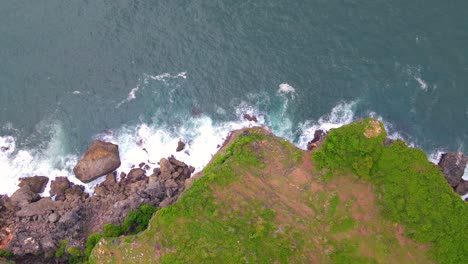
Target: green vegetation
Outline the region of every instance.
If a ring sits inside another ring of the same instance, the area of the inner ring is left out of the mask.
[[[68,244],[68,240],[62,240],[59,245],[60,245],[56,252],[55,253],[55,257],[58,258],[62,257],[64,255],[66,248]]]
[[[123,235],[129,235],[136,234],[145,230],[146,229],[151,218],[156,211],[156,207],[149,205],[141,205],[138,209],[130,212],[123,221],[121,225],[115,225],[110,223],[105,225],[103,228],[103,237],[117,237]]]
[[[13,253],[11,252],[0,249],[0,258],[2,258],[9,259],[13,257]]]
[[[382,142],[386,135],[383,131],[377,137],[368,138],[364,134],[371,125],[372,119],[365,119],[358,122],[330,131],[322,147],[314,153],[313,158],[318,167],[328,170],[328,175],[341,175],[343,171],[351,171],[363,179],[368,180],[376,186],[381,207],[384,216],[392,221],[404,224],[407,236],[421,242],[431,242],[433,258],[441,263],[462,263],[468,259],[468,232],[468,205],[457,196],[446,182],[439,168],[428,161],[424,151],[408,147],[404,142],[399,140],[389,146],[383,146]]]
[[[68,254],[68,263],[88,263],[89,258],[93,249],[102,238],[108,238],[117,237],[123,235],[131,235],[136,234],[146,229],[150,220],[156,209],[154,206],[148,205],[142,205],[136,210],[130,211],[123,221],[121,225],[108,224],[103,227],[103,232],[89,235],[86,243],[84,253],[81,249],[74,247],[68,247],[68,240],[61,241],[59,249],[56,252],[55,257],[60,258],[67,252]],[[91,260],[90,263],[94,263]]]
[[[281,139],[251,129],[249,135],[239,137],[213,159],[210,165],[206,167],[203,177],[195,181],[192,186],[184,192],[175,204],[159,211],[153,217],[147,230],[137,235],[115,239],[102,239],[91,255],[90,260],[97,263],[311,263],[431,263],[422,247],[408,239],[402,245],[396,237],[394,223],[383,218],[379,213],[370,184],[343,170],[336,169],[335,174],[347,175],[338,181],[328,182],[319,177],[320,172],[311,173],[310,159],[302,159],[302,155],[309,155]],[[361,173],[371,175],[371,169],[361,170],[360,166],[354,165]]]

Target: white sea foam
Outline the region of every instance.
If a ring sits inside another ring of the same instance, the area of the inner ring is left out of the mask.
[[[466,181],[468,181],[468,164],[465,169],[464,174],[462,178],[463,179]]]
[[[215,122],[208,116],[195,117],[187,118],[185,123],[179,127],[168,126],[163,124],[140,124],[134,127],[126,126],[116,130],[110,130],[95,136],[95,138],[112,142],[119,145],[119,150],[122,164],[117,173],[127,172],[134,166],[142,162],[147,163],[151,169],[158,167],[158,161],[171,155],[184,162],[195,167],[197,171],[201,171],[217,151],[232,130],[257,125],[262,125],[268,127],[277,135],[293,141],[295,139],[298,147],[305,149],[317,129],[330,130],[351,122],[355,120],[354,109],[357,102],[341,102],[331,109],[330,113],[324,115],[315,121],[311,120],[299,124],[299,131],[294,131],[292,123],[283,110],[271,113],[263,113],[258,106],[242,101],[236,107],[236,120],[225,122]],[[67,152],[65,147],[67,140],[60,126],[56,125],[51,139],[44,150],[18,149],[15,138],[11,136],[0,137],[0,165],[2,169],[0,193],[12,194],[16,190],[19,177],[38,175],[50,176],[51,180],[57,176],[67,176],[71,182],[82,184],[73,175],[72,169],[79,159],[78,155],[71,155]],[[85,185],[87,192],[92,192],[95,185],[103,180],[102,178]],[[186,143],[186,150],[179,152],[175,151],[180,139]],[[244,120],[243,115],[247,113],[257,117],[257,123]],[[280,93],[280,97],[287,108],[288,97]],[[433,159],[438,161],[440,153],[436,153]],[[392,136],[396,138],[402,138],[396,132]],[[43,194],[48,196],[49,186]],[[384,122],[386,126],[391,128],[391,124]],[[370,113],[371,116],[378,117],[375,113]]]
[[[354,101],[350,102],[342,102],[337,105],[332,109],[330,113],[325,115],[321,117],[316,121],[310,121],[310,120],[300,124],[299,128],[302,132],[299,138],[298,145],[300,148],[305,149],[307,148],[307,144],[314,136],[315,130],[323,130],[327,131],[331,129],[340,127],[354,120],[354,108],[357,102]]]
[[[76,164],[77,158],[73,155],[69,155],[63,151],[64,140],[62,131],[60,125],[54,125],[52,139],[47,145],[46,149],[18,149],[16,139],[12,136],[6,136],[0,137],[0,159],[1,176],[0,194],[11,194],[17,189],[18,179],[21,177],[25,177],[37,175],[43,175],[48,176],[51,180],[58,176],[69,176],[72,167]],[[49,188],[48,186],[43,194],[48,196]],[[76,178],[72,177],[71,181],[77,182]]]
[[[437,165],[441,158],[442,154],[446,153],[446,151],[439,149],[438,149],[429,154],[428,157],[429,161]]]
[[[148,77],[154,80],[163,81],[167,81],[165,80],[170,79],[181,78],[186,79],[187,77],[185,70],[184,72],[181,72],[175,75],[171,75],[170,73],[165,73],[157,75],[145,75]]]
[[[137,98],[137,93],[141,90],[145,89],[150,80],[162,81],[163,83],[167,83],[167,80],[180,78],[185,79],[187,78],[187,74],[185,71],[179,73],[175,75],[171,75],[170,73],[165,73],[157,75],[143,74],[143,77],[140,79],[135,87],[131,89],[127,96],[127,98],[123,100],[116,105],[116,108],[118,108],[125,103],[129,102]]]
[[[72,94],[77,95],[81,94],[81,92],[77,90],[76,90],[72,92]]]
[[[293,94],[295,93],[295,89],[290,85],[287,83],[283,83],[279,85],[278,93],[282,94],[286,94],[288,93]]]
[[[419,83],[420,87],[423,91],[427,91],[428,90],[428,86],[426,82],[426,81],[419,77],[415,77],[415,80]]]
[[[155,125],[142,124],[136,127],[125,127],[107,134],[98,135],[97,138],[118,144],[122,162],[119,172],[127,172],[136,164],[143,162],[149,165],[151,169],[159,167],[158,163],[161,158],[166,158],[171,155],[188,164],[195,167],[196,171],[199,171],[206,165],[222,144],[230,131],[244,127],[249,125],[248,121],[240,121],[227,122],[216,124],[207,116],[189,119],[186,124],[175,131],[169,132],[169,129]],[[185,151],[177,152],[175,150],[180,139],[186,143]]]

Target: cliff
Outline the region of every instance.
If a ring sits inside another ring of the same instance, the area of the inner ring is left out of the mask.
[[[161,159],[159,167],[151,171],[144,163],[117,178],[114,173],[107,174],[105,181],[98,185],[91,196],[84,192],[82,186],[72,184],[65,178],[56,178],[50,186],[54,199],[38,197],[37,193],[43,191],[48,178],[39,176],[23,179],[18,191],[10,197],[0,196],[0,264],[4,257],[19,263],[315,263],[461,263],[468,258],[468,205],[455,193],[464,194],[466,182],[461,178],[468,159],[463,153],[448,153],[443,155],[438,166],[429,162],[423,150],[408,147],[403,141],[387,139],[383,125],[375,119],[364,119],[328,132],[317,131],[306,151],[297,148],[286,140],[276,137],[263,128],[251,128],[234,131],[203,171],[191,177],[194,168],[173,158]],[[100,162],[88,164],[99,167]]]
[[[145,231],[135,235],[101,239],[93,250],[90,259],[90,263],[368,263],[461,263],[468,258],[468,233],[468,207],[446,182],[440,168],[428,161],[426,155],[420,150],[408,147],[403,141],[387,141],[383,124],[373,119],[364,119],[332,131],[321,141],[315,143],[316,150],[309,152],[298,149],[288,141],[278,138],[259,128],[237,131],[205,169],[173,205],[156,212]]]

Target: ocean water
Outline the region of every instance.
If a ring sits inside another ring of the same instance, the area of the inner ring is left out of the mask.
[[[142,161],[152,164],[172,154],[201,170],[215,152],[230,130],[256,124],[241,119],[244,113],[257,115],[259,123],[303,148],[316,129],[336,127],[362,117],[373,116],[384,121],[392,137],[401,138],[422,149],[435,161],[442,151],[468,151],[468,5],[467,1],[456,0],[449,3],[431,0],[399,1],[295,1],[174,1],[125,0],[111,1],[31,1],[18,0],[0,2],[0,193],[12,194],[20,177],[36,175],[67,176],[73,181],[72,169],[91,141],[98,138],[118,143],[123,162],[120,170],[125,171]],[[188,142],[186,152],[175,153],[178,139]]]

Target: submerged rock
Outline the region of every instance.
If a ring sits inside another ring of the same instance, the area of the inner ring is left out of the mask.
[[[73,170],[77,178],[81,181],[85,183],[90,182],[102,176],[112,172],[116,170],[121,164],[119,155],[118,146],[114,144],[98,140],[95,140],[90,146],[83,157],[78,163]]]
[[[245,114],[243,116],[244,120],[245,119],[252,122],[258,122],[258,120],[256,116],[255,115]]]
[[[181,140],[179,140],[178,143],[178,145],[176,149],[176,152],[178,152],[182,151],[185,147],[186,144]]]

